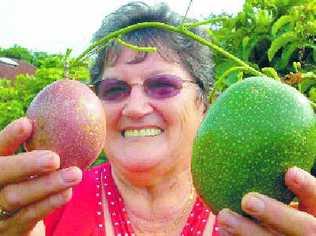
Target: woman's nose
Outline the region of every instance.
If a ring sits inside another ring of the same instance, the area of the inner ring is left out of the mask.
[[[141,118],[145,116],[153,111],[153,108],[149,102],[149,100],[145,93],[144,94],[143,87],[141,86],[137,86],[133,85],[131,89],[130,95],[127,99],[123,109],[122,112],[123,115],[128,117],[130,118],[137,119]]]

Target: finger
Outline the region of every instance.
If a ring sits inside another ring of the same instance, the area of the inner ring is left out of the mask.
[[[5,220],[0,221],[0,232],[6,232],[6,235],[23,235],[27,232],[31,231],[37,223],[54,210],[64,205],[71,199],[72,195],[72,188],[67,188],[69,189],[64,190],[49,197],[39,202],[33,204],[20,210],[16,215]],[[5,231],[6,229],[10,229],[10,231]]]
[[[1,131],[0,132],[0,156],[5,156],[14,154],[21,144],[22,144],[31,136],[32,132],[32,123],[29,119],[24,117],[17,120],[11,123],[5,128]]]
[[[262,224],[270,226],[277,231],[286,235],[300,236],[303,235],[316,235],[316,221],[314,217],[310,215],[305,212],[299,211],[291,207],[276,200],[263,195],[258,193],[247,193],[243,198],[241,204],[243,210],[250,215],[259,220]]]
[[[80,182],[82,178],[82,174],[81,170],[77,167],[72,167],[65,169],[51,173],[48,175],[35,178],[21,183],[8,185],[3,188],[0,192],[0,206],[6,210],[9,211],[15,210],[24,207],[28,205],[46,198],[50,195],[68,188],[74,186]]]
[[[58,169],[60,166],[60,160],[59,156],[55,153],[50,151],[38,150],[26,153],[22,153],[17,155],[9,156],[6,158],[0,158],[0,164],[1,168],[0,175],[0,186],[3,186],[9,184],[18,182],[35,175],[41,175],[54,170]]]
[[[219,225],[219,230],[218,230],[220,235],[233,235],[254,236],[252,235],[261,236],[271,236],[272,234],[270,231],[255,223],[249,219],[246,218],[228,209],[223,209],[225,210],[220,211],[217,217],[218,227]]]
[[[285,182],[286,184],[295,194],[299,199],[300,200],[299,209],[305,211],[310,214],[316,216],[316,178],[309,173],[299,168],[295,167],[293,167],[288,170],[285,176]]]

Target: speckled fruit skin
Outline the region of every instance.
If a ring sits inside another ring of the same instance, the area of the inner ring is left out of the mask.
[[[104,109],[102,103],[92,91],[85,85],[78,81],[65,79],[54,82],[46,87],[34,98],[27,111],[27,117],[34,121],[33,133],[31,138],[26,142],[25,147],[27,151],[36,150],[50,150],[59,154],[61,161],[61,168],[72,166],[77,166],[84,169],[94,162],[103,148],[106,132],[106,123]]]
[[[284,184],[284,174],[289,167],[297,166],[309,172],[313,164],[316,153],[316,135],[315,114],[307,98],[292,87],[269,78],[257,77],[252,77],[237,83],[228,88],[211,106],[199,130],[193,146],[192,169],[194,184],[198,192],[215,213],[224,208],[229,208],[241,214],[246,215],[241,209],[240,205],[242,197],[248,192],[254,191],[267,195],[288,204],[294,196]]]

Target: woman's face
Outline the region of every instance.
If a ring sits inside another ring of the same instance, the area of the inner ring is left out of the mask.
[[[179,94],[172,97],[161,99],[152,98],[146,95],[142,86],[136,85],[151,77],[161,75],[169,75],[176,76],[184,80],[194,80],[180,64],[167,61],[160,57],[158,53],[149,53],[145,59],[140,62],[135,61],[136,52],[124,48],[114,66],[104,68],[103,79],[116,79],[123,80],[132,85],[130,96],[119,102],[115,102],[103,101],[106,113],[107,130],[105,147],[105,152],[113,165],[122,170],[135,173],[139,173],[154,170],[159,172],[164,171],[169,171],[173,168],[187,168],[190,164],[192,143],[203,116],[204,106],[201,99],[197,99],[198,89],[198,85],[191,83],[183,83],[183,87]]]

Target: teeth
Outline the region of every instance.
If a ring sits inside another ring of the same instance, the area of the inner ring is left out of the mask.
[[[161,130],[160,129],[152,128],[145,128],[147,129],[131,130],[125,130],[123,134],[124,137],[141,137],[152,136],[156,136],[161,134]]]

